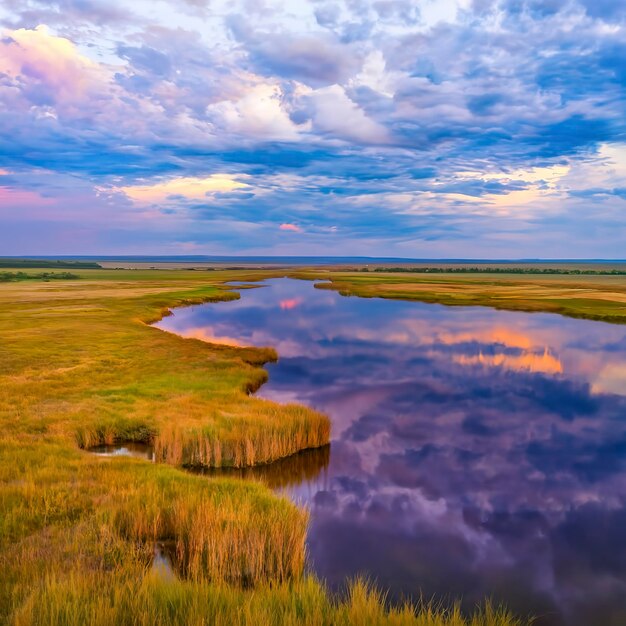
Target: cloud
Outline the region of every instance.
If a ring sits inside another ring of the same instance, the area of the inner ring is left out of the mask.
[[[226,174],[214,174],[205,178],[187,177],[176,178],[165,181],[161,181],[150,184],[119,187],[118,189],[134,201],[149,204],[162,202],[166,200],[179,198],[190,199],[200,199],[213,194],[226,193],[249,188],[248,184],[237,180]]]
[[[278,227],[282,231],[286,231],[299,233],[303,232],[302,228],[299,226],[295,224],[291,223],[283,223]]]
[[[264,75],[296,80],[313,87],[321,87],[345,82],[359,71],[362,61],[360,53],[350,45],[342,44],[330,35],[320,34],[313,36],[305,34],[294,35],[290,33],[265,33],[250,29],[247,25],[238,24],[238,28],[234,29],[237,37],[248,52],[249,58],[255,70]],[[235,26],[232,18],[230,26]]]
[[[483,0],[417,4],[405,0],[293,3],[212,0],[210,7],[194,1],[182,11],[172,2],[124,4],[66,0],[8,0],[0,9],[0,22],[6,25],[0,41],[0,167],[12,171],[11,191],[34,199],[20,210],[22,231],[40,210],[35,198],[54,197],[73,207],[86,198],[106,200],[108,213],[99,226],[110,242],[125,227],[130,205],[141,211],[158,202],[141,236],[167,249],[200,233],[200,244],[272,251],[292,246],[318,254],[325,251],[330,234],[346,251],[415,256],[471,255],[476,248],[491,256],[565,255],[574,245],[582,256],[624,255],[626,176],[622,167],[626,98],[626,16],[619,3],[578,0]],[[217,173],[251,187],[213,190],[196,183],[168,190],[168,180],[207,180]],[[101,218],[99,203],[91,204],[72,218],[86,224]],[[298,238],[279,237],[283,223],[300,224],[305,230]],[[0,223],[0,243],[13,246],[8,223]],[[229,229],[219,241],[211,239],[217,228]],[[250,238],[250,232],[263,233],[262,242]]]
[[[172,66],[169,56],[145,44],[138,47],[119,45],[117,49],[117,55],[121,58],[130,61],[135,69],[142,69],[154,74],[164,77],[168,76],[171,72]]]
[[[279,305],[282,310],[291,310],[296,308],[302,304],[303,300],[300,298],[288,298],[286,299],[280,300]]]
[[[244,141],[248,138],[253,138],[257,140],[293,141],[297,139],[300,131],[297,124],[292,121],[282,105],[282,92],[279,86],[260,83],[250,87],[241,97],[231,100],[224,100],[208,106],[206,112],[213,122],[221,128],[242,137]]]
[[[31,210],[37,207],[42,207],[54,204],[52,200],[47,199],[32,191],[2,186],[0,179],[0,205],[6,211],[13,212],[19,210]]]
[[[80,53],[72,42],[64,38],[53,36],[45,26],[39,26],[33,30],[21,29],[4,33],[4,37],[0,42],[0,71],[8,77],[15,89],[20,90],[33,105],[39,107],[47,106],[74,109],[98,94],[101,90],[103,77],[98,65]]]
[[[316,90],[307,95],[303,99],[308,109],[314,132],[324,135],[328,135],[352,142],[367,144],[382,144],[390,142],[387,128],[368,117],[365,113],[355,102],[350,99],[343,88],[337,85],[328,87]]]

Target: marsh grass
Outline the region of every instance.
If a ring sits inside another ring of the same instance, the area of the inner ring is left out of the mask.
[[[154,441],[155,457],[157,461],[178,465],[196,467],[243,467],[268,463],[289,456],[296,451],[323,446],[329,441],[330,427],[327,417],[300,405],[286,405],[278,406],[271,402],[252,398],[253,417],[243,417],[216,428],[210,425],[194,429],[182,428],[175,424],[163,428]],[[243,410],[233,407],[234,415],[244,415]]]
[[[119,272],[82,270],[80,281],[68,281],[53,287],[45,283],[20,283],[3,285],[0,293],[2,346],[0,416],[17,432],[29,431],[53,433],[82,448],[125,441],[153,442],[157,460],[177,465],[240,466],[270,462],[306,448],[327,444],[330,430],[328,418],[306,407],[276,405],[249,396],[268,378],[261,365],[278,357],[272,348],[242,348],[212,345],[193,339],[183,339],[147,325],[175,306],[237,298],[238,294],[221,283],[237,275],[232,272],[213,272],[209,277],[192,272]]]
[[[78,281],[9,283],[0,287],[0,564],[3,574],[0,586],[0,622],[12,617],[25,600],[48,586],[73,584],[110,571],[140,579],[152,560],[154,541],[172,541],[175,547],[175,567],[186,580],[252,585],[301,577],[304,565],[307,513],[275,495],[261,484],[188,475],[167,465],[243,466],[287,456],[305,447],[328,444],[329,418],[304,407],[275,405],[248,395],[268,377],[261,364],[276,357],[275,350],[216,346],[167,334],[146,324],[177,305],[236,298],[237,294],[222,285],[233,273],[198,277],[194,273],[82,271]],[[161,464],[115,458],[99,458],[79,449],[122,441],[152,442]]]
[[[31,596],[18,611],[13,622],[14,626],[82,626],[86,624],[94,626],[199,626],[209,624],[213,626],[521,626],[528,623],[514,617],[507,611],[488,604],[465,617],[457,606],[447,610],[428,605],[416,606],[408,604],[397,608],[386,608],[383,595],[360,579],[352,583],[347,600],[334,602],[318,582],[308,577],[285,585],[264,585],[249,593],[229,585],[184,581],[167,581],[155,573],[149,573],[140,579],[122,579],[123,584],[112,584],[111,577],[100,574],[62,580],[49,580],[38,595]]]
[[[116,574],[109,584],[125,577],[141,579],[150,568],[156,541],[172,542],[174,549],[174,567],[182,579],[218,583],[226,582],[243,587],[253,587],[270,582],[277,584],[303,576],[307,512],[296,507],[286,499],[277,497],[261,483],[232,479],[214,479],[188,474],[164,465],[155,465],[141,460],[90,456],[52,444],[34,444],[15,449],[10,467],[6,462],[12,442],[5,441],[0,453],[2,463],[0,568],[3,574],[0,586],[0,623],[12,616],[31,594],[37,595],[50,581],[75,580],[95,574]]]
[[[194,481],[182,488],[171,481],[145,484],[139,492],[120,498],[114,509],[112,526],[124,539],[152,546],[157,541],[174,543],[174,566],[183,577],[198,580],[226,581],[251,586],[267,580],[283,581],[302,574],[304,566],[307,513],[283,499],[275,498],[259,485],[225,480],[210,482],[201,490]]]

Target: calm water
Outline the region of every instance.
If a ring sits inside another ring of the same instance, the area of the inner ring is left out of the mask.
[[[150,461],[154,461],[154,453],[151,445],[139,442],[124,442],[124,443],[108,445],[101,445],[89,448],[90,452],[100,456],[108,457],[125,456],[144,459]]]
[[[468,608],[488,595],[505,602],[518,613],[540,615],[539,625],[626,625],[626,327],[540,314],[529,314],[370,299],[346,298],[308,282],[278,279],[258,288],[241,290],[241,301],[181,308],[158,324],[160,328],[209,341],[276,347],[281,360],[268,366],[270,380],[258,394],[276,400],[302,402],[326,412],[332,417],[333,433],[330,449],[305,453],[260,471],[272,486],[309,505],[312,513],[308,540],[311,568],[334,588],[361,572],[391,591],[392,597],[462,598]]]

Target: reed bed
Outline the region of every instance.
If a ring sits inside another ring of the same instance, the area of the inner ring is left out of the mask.
[[[158,541],[172,542],[175,548],[173,564],[182,577],[198,580],[226,581],[249,586],[270,580],[281,581],[302,575],[305,558],[305,539],[308,516],[307,512],[295,507],[285,499],[274,498],[257,485],[222,479],[200,490],[194,481],[184,489],[172,489],[171,484],[159,485],[150,484],[143,487],[140,493],[121,499],[115,511],[113,526],[124,539],[153,544]]]
[[[283,405],[279,407],[271,402],[255,399],[251,401],[253,416],[242,407],[236,410],[237,419],[219,429],[209,426],[194,429],[182,428],[175,424],[163,428],[154,440],[155,458],[160,462],[191,467],[234,467],[238,468],[269,463],[288,456],[296,451],[324,446],[328,443],[330,436],[330,425],[327,417],[300,405]]]

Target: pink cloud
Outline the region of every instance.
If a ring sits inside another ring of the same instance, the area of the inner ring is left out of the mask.
[[[284,231],[299,232],[297,233],[303,232],[301,227],[297,226],[296,224],[288,223],[282,223],[279,228]]]
[[[18,84],[27,84],[49,95],[53,94],[56,106],[62,103],[71,107],[78,106],[78,101],[88,97],[100,89],[104,76],[99,65],[79,53],[75,45],[67,39],[52,35],[44,25],[33,29],[22,29],[2,32],[4,37],[0,43],[0,71],[19,81]]]

